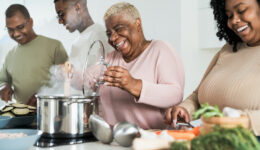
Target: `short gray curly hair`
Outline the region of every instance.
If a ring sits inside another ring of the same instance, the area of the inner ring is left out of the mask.
[[[141,18],[139,12],[135,6],[129,3],[125,2],[119,2],[121,3],[117,3],[111,6],[106,12],[104,16],[104,21],[105,21],[111,16],[119,14],[123,14],[126,15],[133,21],[139,18]]]

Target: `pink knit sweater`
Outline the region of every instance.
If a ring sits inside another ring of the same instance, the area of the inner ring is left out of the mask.
[[[134,78],[142,80],[142,88],[140,96],[138,99],[126,91],[116,87],[102,85],[100,89],[101,106],[102,110],[102,115],[107,122],[112,125],[116,124],[118,122],[126,121],[134,123],[144,129],[161,129],[165,128],[164,119],[164,110],[169,107],[180,103],[183,97],[184,79],[184,69],[180,58],[175,50],[170,45],[165,42],[157,40],[153,40],[143,53],[139,55],[136,59],[128,63],[123,60],[121,53],[114,51],[107,55],[106,60],[111,66],[120,66],[128,70]]]

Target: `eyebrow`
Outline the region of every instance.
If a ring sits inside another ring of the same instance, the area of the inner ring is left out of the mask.
[[[123,24],[118,24],[113,27],[112,28],[113,30],[118,27],[121,26],[123,26]],[[112,31],[106,30],[107,33],[110,32]]]
[[[14,29],[25,24],[26,23],[21,23],[23,24],[17,25],[17,26],[13,28],[6,26],[6,28],[10,29]]]
[[[239,7],[239,6],[244,4],[246,3],[240,2],[233,7],[234,9],[235,7],[235,9]],[[225,9],[225,12],[229,12],[229,10]]]
[[[114,26],[113,29],[115,29],[121,26],[125,26],[122,24],[118,24]]]
[[[246,4],[241,2],[234,6],[234,8],[240,7],[239,6],[244,4]]]

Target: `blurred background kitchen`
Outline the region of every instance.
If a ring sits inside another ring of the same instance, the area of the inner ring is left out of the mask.
[[[122,1],[130,2],[135,5],[141,14],[144,28],[144,33],[147,39],[151,39],[151,38],[163,40],[170,42],[173,46],[180,54],[184,63],[186,80],[185,83],[184,98],[190,94],[196,87],[199,83],[210,61],[214,55],[224,44],[224,42],[219,42],[215,34],[216,33],[216,29],[211,8],[209,6],[209,0],[164,0],[162,1],[154,0],[88,0],[88,7],[91,15],[94,21],[103,25],[104,25],[103,18],[105,11],[113,4]],[[0,66],[1,68],[5,57],[8,52],[16,43],[10,39],[5,28],[5,11],[10,4],[19,3],[25,5],[34,21],[34,29],[36,33],[60,40],[63,44],[69,55],[71,45],[78,33],[76,32],[70,33],[61,25],[59,25],[57,20],[53,0],[0,0]]]

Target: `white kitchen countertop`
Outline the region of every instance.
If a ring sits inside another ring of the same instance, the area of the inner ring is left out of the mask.
[[[52,147],[46,148],[35,147],[35,146],[32,147],[28,150],[132,150],[132,148],[130,147],[125,147],[119,146],[116,142],[112,142],[112,143],[108,145],[109,144],[104,144],[100,142],[96,141],[98,142],[88,142],[80,144],[67,145],[61,146]]]

